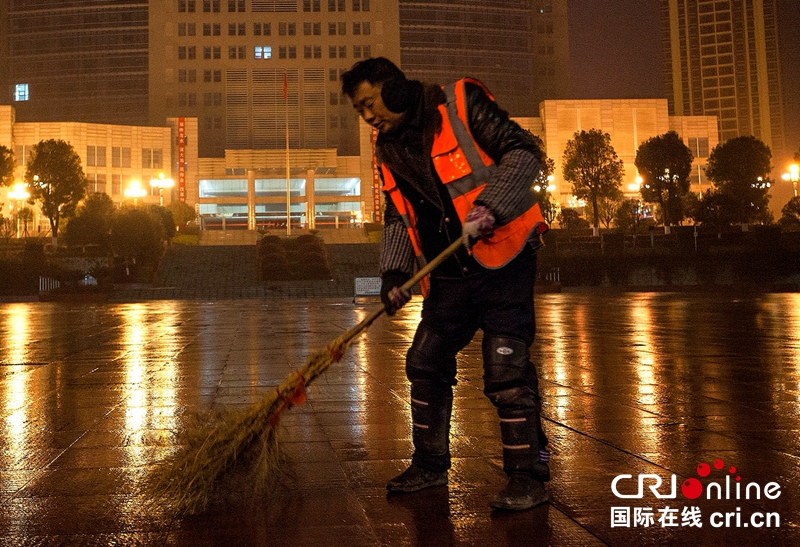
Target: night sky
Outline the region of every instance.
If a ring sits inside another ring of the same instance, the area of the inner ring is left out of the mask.
[[[652,98],[665,97],[662,72],[663,68],[658,0],[568,0],[569,17],[572,94],[575,98]],[[794,151],[800,150],[800,0],[779,0],[781,61],[784,80],[785,111],[788,147]]]
[[[643,98],[664,97],[658,0],[569,0],[570,51],[572,90],[575,98]]]

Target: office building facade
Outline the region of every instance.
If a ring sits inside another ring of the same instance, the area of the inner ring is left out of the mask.
[[[123,124],[145,124],[147,120],[148,82],[148,0],[133,0],[124,3],[93,0],[58,2],[46,0],[9,0],[0,7],[2,48],[2,104],[14,104],[19,121],[72,121]]]
[[[542,100],[566,98],[569,88],[569,54],[567,0],[533,0],[423,1],[399,0],[400,56],[402,67],[410,77],[433,83],[445,84],[467,75],[481,80],[488,86],[500,104],[514,116],[538,116]]]
[[[661,0],[662,40],[665,57],[665,79],[671,114],[680,115],[709,115],[718,117],[721,142],[743,135],[755,136],[771,147],[774,157],[781,157],[784,152],[784,120],[777,23],[777,0]]]
[[[258,149],[285,149],[288,144],[291,149],[317,149],[336,148],[344,154],[357,152],[355,112],[340,94],[339,76],[355,62],[368,57],[382,55],[399,61],[398,9],[396,0],[168,0],[150,3],[150,95],[149,109],[151,124],[172,116],[198,117],[199,122],[200,154],[204,157],[223,157],[225,150]]]

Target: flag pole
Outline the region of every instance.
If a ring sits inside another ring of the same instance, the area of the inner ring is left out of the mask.
[[[284,70],[283,87],[283,95],[285,104],[286,122],[286,218],[287,218],[286,233],[287,237],[291,235],[291,215],[290,211],[291,205],[290,174],[290,162],[289,139],[289,116],[288,105],[287,82],[287,76]]]

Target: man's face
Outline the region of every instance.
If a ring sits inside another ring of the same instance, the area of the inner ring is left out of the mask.
[[[395,113],[389,110],[385,105],[382,98],[381,93],[382,84],[373,85],[366,80],[359,85],[351,99],[353,106],[361,117],[369,124],[383,133],[390,131],[398,126],[403,116],[401,113]]]

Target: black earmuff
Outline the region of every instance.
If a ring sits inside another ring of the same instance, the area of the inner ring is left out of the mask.
[[[398,114],[406,112],[409,108],[412,99],[410,91],[410,82],[404,76],[398,76],[383,83],[381,90],[381,97],[386,108],[392,112]]]

